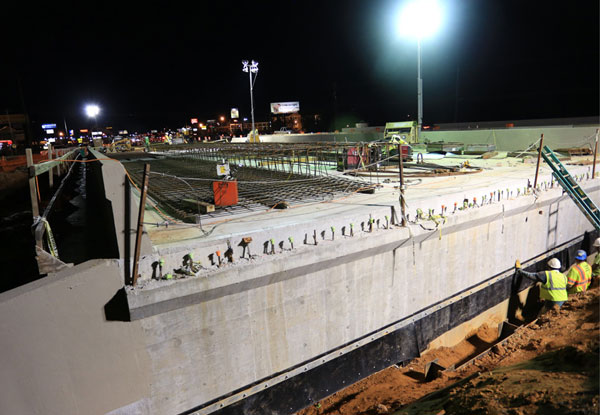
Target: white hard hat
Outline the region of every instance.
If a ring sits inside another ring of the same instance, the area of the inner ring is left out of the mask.
[[[547,263],[548,267],[555,269],[559,269],[561,268],[561,264],[559,260],[556,258],[551,258]]]
[[[594,241],[593,246],[596,247],[600,247],[600,238],[598,238]]]

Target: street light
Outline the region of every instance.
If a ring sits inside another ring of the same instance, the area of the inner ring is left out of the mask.
[[[420,133],[422,126],[423,106],[421,68],[421,40],[436,33],[441,25],[442,19],[442,10],[439,4],[436,0],[410,0],[405,5],[400,14],[398,29],[399,34],[404,37],[416,38],[418,51],[417,68],[418,121],[418,132]]]
[[[254,115],[253,100],[253,85],[256,79],[257,74],[258,70],[258,62],[252,60],[250,65],[247,60],[242,60],[243,68],[243,72],[247,72],[249,75],[250,90],[251,106],[252,131],[254,140],[255,139],[254,135],[255,127]],[[252,75],[254,72],[254,82],[252,79]]]

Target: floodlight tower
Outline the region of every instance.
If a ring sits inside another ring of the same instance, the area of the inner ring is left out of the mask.
[[[242,60],[243,68],[243,72],[247,72],[249,75],[251,106],[252,133],[254,135],[255,127],[254,109],[253,104],[253,85],[255,81],[257,75],[258,69],[258,62],[252,60],[250,64],[247,60]],[[254,82],[252,75],[254,72]]]
[[[399,22],[398,31],[401,36],[407,37],[416,38],[417,42],[417,84],[418,106],[418,131],[421,132],[423,113],[423,96],[421,72],[421,40],[434,34],[439,29],[442,19],[442,11],[440,6],[436,0],[409,0],[405,5],[400,15]]]
[[[97,127],[97,116],[100,112],[100,109],[98,105],[92,104],[87,104],[85,108],[86,115],[90,118],[94,118],[94,126]],[[93,127],[91,130],[91,135],[93,140]]]

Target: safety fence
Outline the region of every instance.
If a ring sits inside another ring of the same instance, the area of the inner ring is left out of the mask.
[[[26,149],[26,163],[28,170],[30,195],[31,199],[32,213],[34,220],[33,226],[36,246],[39,250],[46,252],[57,259],[59,258],[58,250],[48,219],[50,213],[57,199],[63,190],[65,182],[71,173],[73,164],[72,161],[78,157],[79,150],[75,148],[65,149],[58,150],[58,154],[50,145],[47,153],[45,156],[49,158],[43,161],[38,157],[35,159],[31,149]],[[48,178],[49,189],[52,191],[54,187],[54,178],[55,174],[61,179],[61,183],[53,193],[43,212],[40,215],[40,206],[42,199],[40,191],[39,181],[43,174],[47,174]],[[37,158],[38,162],[34,162]]]

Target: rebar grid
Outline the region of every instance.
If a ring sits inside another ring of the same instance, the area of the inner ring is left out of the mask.
[[[182,151],[166,151],[154,160],[143,160],[124,162],[125,166],[135,181],[140,183],[144,163],[148,162],[152,165],[148,192],[150,196],[172,215],[188,221],[193,221],[199,213],[188,207],[190,199],[212,204],[214,199],[212,184],[215,180],[224,180],[217,176],[216,165],[225,160],[229,163],[232,177],[238,182],[238,205],[218,208],[215,212],[203,215],[209,217],[275,207],[279,208],[306,203],[330,200],[355,192],[373,192],[374,186],[366,182],[333,175],[333,170],[337,169],[337,158],[342,146],[336,145],[250,145],[221,144],[194,146]]]

